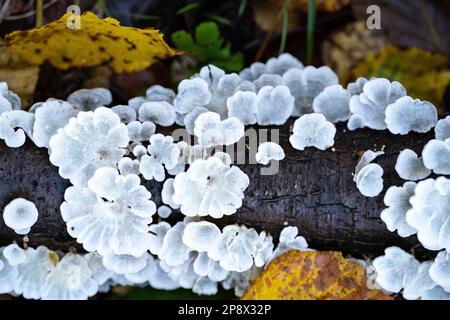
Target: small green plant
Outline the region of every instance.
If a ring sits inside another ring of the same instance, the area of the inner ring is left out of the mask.
[[[195,38],[189,33],[184,30],[178,31],[172,34],[172,40],[176,48],[182,50],[192,53],[201,64],[212,64],[228,72],[236,72],[242,70],[244,63],[244,57],[242,52],[231,52],[231,45],[229,42],[225,43],[220,34],[217,24],[213,22],[205,22],[198,25],[195,30]]]

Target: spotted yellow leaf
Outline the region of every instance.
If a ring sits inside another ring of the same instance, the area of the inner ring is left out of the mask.
[[[368,282],[364,268],[357,263],[344,258],[340,252],[326,251],[300,251],[294,250],[286,253],[272,261],[263,272],[252,284],[243,297],[244,300],[321,300],[326,299],[335,300],[346,299],[356,300],[369,299],[391,299],[391,297],[384,295],[381,291],[367,288]]]
[[[167,45],[160,31],[153,29],[142,29],[120,26],[119,22],[112,18],[99,19],[94,13],[87,12],[80,17],[80,29],[71,29],[67,27],[67,19],[71,17],[68,13],[58,20],[37,28],[29,30],[12,32],[5,37],[5,41],[11,51],[18,54],[25,60],[32,64],[39,65],[48,60],[54,66],[61,69],[67,69],[71,67],[91,67],[106,64],[110,65],[117,73],[139,71],[145,69],[158,60],[178,54],[178,52]]]

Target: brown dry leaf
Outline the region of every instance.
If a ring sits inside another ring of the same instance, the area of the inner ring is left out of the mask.
[[[450,82],[450,59],[442,55],[432,53],[416,48],[411,48],[404,50],[388,45],[377,54],[368,56],[363,62],[353,69],[353,76],[356,78],[362,76],[369,78],[372,77],[383,77],[398,81],[404,85],[410,96],[431,102],[438,107],[442,102],[445,91]]]
[[[325,64],[329,66],[337,73],[342,84],[346,84],[351,79],[351,70],[364,60],[367,55],[376,54],[384,47],[385,41],[381,32],[374,30],[368,30],[364,22],[361,21],[348,24],[344,28],[333,33],[323,42],[322,57]]]
[[[67,29],[66,22],[71,15],[67,14],[58,20],[38,28],[25,31],[16,31],[6,36],[5,41],[11,51],[20,55],[25,60],[35,65],[39,65],[48,60],[54,66],[63,70],[73,67],[92,67],[108,63],[117,73],[139,71],[145,69],[159,59],[173,56],[180,53],[169,47],[158,30],[150,29],[142,29],[120,26],[119,22],[112,18],[100,19],[92,13],[88,12],[81,16],[81,29]]]
[[[34,93],[39,75],[39,67],[31,65],[22,59],[16,54],[11,53],[4,45],[0,45],[0,82],[7,81],[9,89],[18,94],[22,98],[22,103],[26,105],[31,99]]]
[[[392,298],[385,295],[379,290],[372,290],[367,288],[367,280],[364,268],[360,265],[344,258],[340,252],[328,251],[301,251],[293,250],[286,253],[272,261],[259,277],[255,280],[243,297],[244,300],[317,300],[331,299],[336,300],[391,300]]]

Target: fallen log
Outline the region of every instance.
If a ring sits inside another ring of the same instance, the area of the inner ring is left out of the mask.
[[[380,218],[380,213],[383,208],[383,195],[389,186],[404,184],[395,172],[394,167],[397,155],[402,149],[409,148],[420,153],[426,142],[432,138],[433,134],[410,134],[406,136],[393,135],[386,131],[358,130],[353,132],[347,131],[343,125],[338,126],[334,148],[325,151],[309,148],[304,151],[299,151],[292,148],[288,141],[290,124],[280,127],[280,144],[286,152],[286,158],[279,163],[279,172],[275,175],[260,175],[261,166],[252,164],[237,165],[250,177],[250,185],[246,191],[243,205],[236,214],[220,220],[221,225],[237,223],[267,231],[277,238],[282,228],[287,224],[297,226],[312,248],[323,250],[338,250],[359,257],[380,255],[387,246],[397,245],[407,250],[414,249],[416,256],[423,259],[431,257],[433,253],[423,249],[415,236],[401,238],[395,233],[389,232]],[[23,147],[13,149],[0,142],[0,210],[15,197],[23,197],[35,203],[40,213],[39,219],[25,239],[29,246],[45,245],[52,249],[67,250],[72,248],[82,250],[81,246],[67,234],[66,227],[60,215],[59,207],[63,199],[64,190],[71,184],[59,176],[57,168],[50,164],[47,150],[38,148],[29,140]],[[361,195],[354,183],[352,173],[361,153],[367,149],[378,150],[384,147],[385,155],[376,160],[384,169],[384,192],[376,198],[368,198]],[[0,219],[0,246],[9,244],[13,241],[23,242],[24,238],[5,226],[3,219]],[[160,191],[163,184],[154,182],[144,182],[151,192],[157,206],[161,204]]]

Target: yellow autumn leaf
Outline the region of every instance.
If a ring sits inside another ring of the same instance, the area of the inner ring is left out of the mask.
[[[377,55],[369,55],[366,59],[353,69],[352,73],[354,78],[361,76],[368,77],[383,77],[398,81],[404,85],[410,96],[431,102],[437,106],[441,104],[446,88],[450,82],[450,59],[445,56],[428,52],[418,48],[411,48],[404,50],[390,45],[385,47]]]
[[[145,69],[158,60],[175,55],[179,53],[167,45],[160,31],[152,29],[142,29],[120,26],[119,22],[113,18],[99,19],[94,13],[88,12],[80,17],[80,29],[67,29],[67,19],[72,15],[66,14],[58,20],[38,28],[24,31],[16,31],[9,34],[5,37],[5,41],[11,51],[18,54],[25,60],[32,64],[39,65],[48,60],[54,66],[61,69],[67,69],[71,67],[91,67],[108,63],[117,73],[139,71]]]
[[[263,272],[252,284],[243,297],[244,300],[322,300],[326,299],[339,300],[393,299],[378,290],[368,289],[367,284],[367,278],[364,268],[355,262],[345,259],[340,252],[328,251],[301,251],[293,250],[286,253],[272,261]]]

